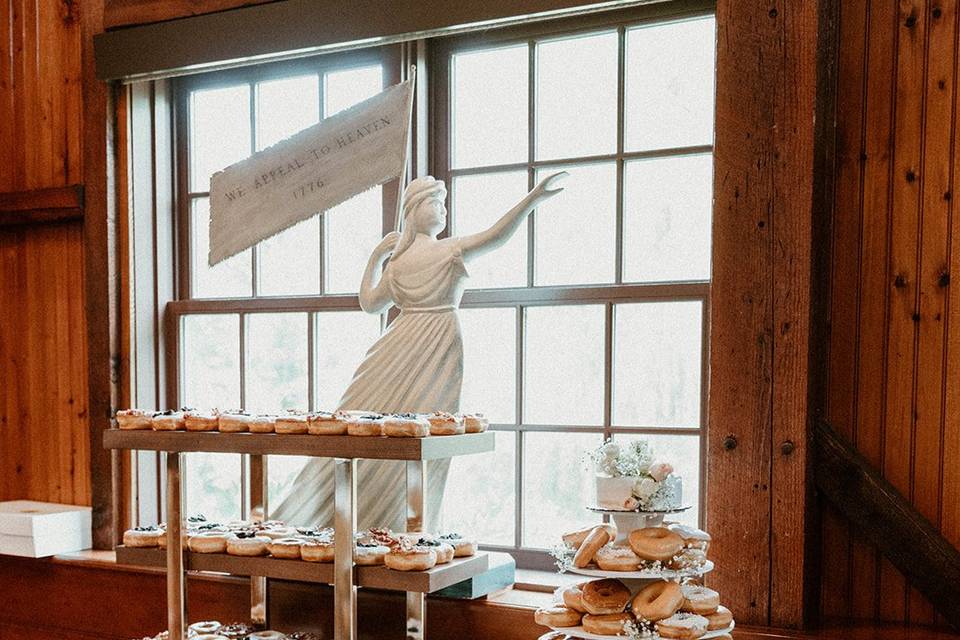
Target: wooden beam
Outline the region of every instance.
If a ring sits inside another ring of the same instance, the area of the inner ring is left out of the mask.
[[[814,432],[815,482],[820,492],[874,544],[907,579],[937,610],[955,628],[960,629],[960,552],[951,544],[852,446],[823,421],[818,421]]]
[[[15,192],[0,193],[0,226],[31,224],[83,219],[83,188],[80,184],[65,187],[49,188]]]
[[[278,0],[104,0],[104,27],[109,30],[119,27],[140,25],[210,13],[270,2]]]

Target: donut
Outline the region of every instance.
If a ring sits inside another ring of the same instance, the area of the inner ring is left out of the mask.
[[[415,437],[420,438],[430,435],[430,423],[424,418],[412,413],[387,415],[384,419],[384,434],[391,437]]]
[[[269,552],[274,558],[285,559],[300,559],[301,555],[300,547],[303,539],[291,537],[272,539],[267,546]]]
[[[436,550],[430,547],[414,546],[409,549],[394,548],[384,556],[384,563],[388,568],[400,571],[423,571],[434,567],[437,563],[437,554]]]
[[[438,540],[454,546],[454,557],[467,557],[475,555],[479,546],[476,540],[463,538],[459,533],[451,533],[439,536]]]
[[[643,560],[664,562],[668,561],[682,549],[684,545],[683,539],[677,534],[663,527],[649,527],[632,531],[628,537],[628,542],[633,551]]]
[[[708,622],[706,618],[697,614],[683,613],[676,613],[672,616],[656,622],[656,627],[657,631],[662,638],[674,638],[684,640],[694,640],[704,634],[707,630]]]
[[[230,640],[227,638],[219,634],[213,633],[215,634],[197,634],[189,636],[192,640]]]
[[[155,526],[145,526],[126,530],[123,535],[123,545],[129,547],[144,548],[153,547],[157,547],[161,538],[165,537],[165,531],[159,527]]]
[[[383,436],[383,416],[376,414],[360,415],[355,420],[348,423],[347,428],[347,433],[352,436]]]
[[[455,549],[451,544],[444,542],[440,542],[438,546],[435,548],[437,552],[437,564],[439,565],[448,563],[454,559],[455,555]]]
[[[289,640],[324,640],[320,634],[309,632],[298,631],[286,635]]]
[[[471,414],[465,414],[462,416],[464,427],[466,433],[481,433],[487,431],[489,425],[489,421],[482,413],[475,413]]]
[[[321,562],[326,563],[334,561],[335,551],[335,547],[332,540],[326,540],[302,539],[300,549],[301,557],[304,561],[313,562]]]
[[[249,431],[252,433],[273,433],[275,429],[275,417],[267,415],[257,415],[251,417],[249,424]]]
[[[245,623],[234,623],[222,626],[218,632],[218,633],[231,640],[237,640],[245,638],[255,629]]]
[[[592,562],[597,551],[610,541],[609,533],[602,526],[595,526],[577,550],[573,562],[574,566],[578,568],[584,568]]]
[[[271,630],[266,630],[264,631],[257,631],[252,633],[247,636],[247,640],[286,640],[287,636],[279,631]]]
[[[362,566],[380,565],[384,564],[384,556],[391,550],[387,546],[374,543],[370,544],[357,542],[354,555],[355,564]]]
[[[216,621],[203,621],[201,622],[197,622],[189,625],[188,632],[191,634],[217,634],[222,626],[220,622]]]
[[[267,537],[271,540],[276,540],[284,538],[298,537],[298,532],[295,528],[284,526],[274,526],[262,526],[258,528],[257,533],[258,535]]]
[[[670,617],[680,609],[684,601],[680,586],[677,582],[663,581],[658,581],[647,584],[633,597],[631,607],[634,614],[637,618],[649,621],[656,621]]]
[[[624,635],[624,625],[629,622],[633,622],[633,617],[629,613],[623,612],[617,613],[595,615],[597,614],[587,614],[583,616],[582,622],[583,630],[587,633],[599,635],[620,636]]]
[[[334,413],[324,412],[311,413],[307,418],[307,425],[308,433],[315,435],[343,435],[347,433],[347,425],[353,419],[350,415],[342,411],[338,411]]]
[[[457,435],[465,433],[465,428],[461,419],[454,415],[446,412],[439,411],[427,416],[430,426],[430,435]]]
[[[689,547],[681,550],[677,555],[672,557],[668,563],[668,567],[672,569],[679,570],[698,568],[703,566],[707,560],[706,554],[701,548]]]
[[[582,588],[584,583],[578,584],[570,585],[561,591],[561,597],[565,606],[581,613],[587,613],[582,601]]]
[[[259,536],[252,532],[238,532],[227,540],[226,550],[228,554],[240,556],[261,556],[266,555],[270,538],[263,536]]]
[[[731,611],[727,608],[721,605],[720,604],[715,612],[704,616],[708,621],[707,631],[711,631],[729,628],[733,621],[733,617]]]
[[[249,431],[249,424],[252,418],[241,410],[221,413],[218,420],[218,431],[225,433],[232,433],[245,432]]]
[[[599,569],[606,571],[636,571],[639,567],[640,559],[629,547],[618,547],[607,545],[596,551],[594,560]]]
[[[291,412],[277,417],[275,421],[275,433],[280,434],[304,434],[308,433],[307,418],[304,414]]]
[[[183,412],[169,410],[154,414],[152,418],[152,428],[156,431],[176,431],[185,429],[185,421]]]
[[[719,604],[719,596],[718,592],[703,586],[691,584],[682,585],[681,589],[684,600],[681,610],[685,612],[703,615],[714,613],[718,610]]]
[[[700,549],[706,552],[712,539],[709,533],[694,527],[679,523],[669,523],[667,528],[676,533],[683,539],[686,547]]]
[[[153,422],[152,419],[152,414],[138,409],[130,409],[126,410],[119,410],[116,414],[117,427],[124,430],[147,430],[152,429]]]
[[[205,531],[194,534],[188,537],[187,545],[190,551],[197,553],[224,553],[227,549],[228,542],[231,538],[231,534],[215,531]]]
[[[187,431],[204,432],[217,431],[219,423],[219,417],[217,411],[209,412],[205,412],[194,410],[189,410],[184,413],[184,418],[185,426]]]
[[[592,525],[585,528],[568,533],[562,535],[562,539],[565,545],[574,549],[578,549],[587,537],[596,526],[600,526],[607,530],[611,542],[617,538],[617,528],[615,524],[611,523],[604,523],[600,525]]]
[[[631,594],[629,589],[619,580],[611,578],[607,578],[588,582],[581,587],[581,600],[587,613],[599,615],[623,612],[630,599]]]
[[[534,614],[535,622],[540,625],[555,628],[577,627],[581,622],[582,617],[581,613],[563,606],[556,605],[549,607],[537,609]]]

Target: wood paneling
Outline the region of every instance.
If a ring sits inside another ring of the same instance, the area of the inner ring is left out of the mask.
[[[209,13],[270,2],[278,0],[103,0],[104,8],[104,26],[108,29],[124,26],[151,23]]]
[[[828,420],[922,513],[955,544],[960,541],[960,496],[956,487],[960,479],[960,424],[957,401],[960,382],[960,324],[950,274],[960,267],[957,220],[952,211],[958,155],[957,134],[958,13],[956,0],[857,0],[842,3],[837,102],[837,166],[832,248],[832,282]],[[825,616],[932,623],[937,621],[930,604],[908,586],[902,575],[828,507],[823,520],[822,608]]]
[[[83,189],[78,184],[68,187],[58,187],[20,192],[0,193],[0,226],[5,226],[82,219],[83,215]]]

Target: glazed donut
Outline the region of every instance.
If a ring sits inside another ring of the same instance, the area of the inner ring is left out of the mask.
[[[596,615],[619,613],[624,610],[631,597],[630,591],[620,580],[608,578],[588,582],[581,587],[582,594],[581,599],[584,607],[588,613]]]
[[[397,548],[392,550],[384,556],[384,563],[388,568],[400,571],[423,571],[434,567],[437,563],[437,553],[435,549],[430,547],[415,546],[407,550]]]
[[[719,596],[718,592],[703,586],[691,584],[681,586],[682,594],[684,598],[684,602],[681,608],[682,611],[701,615],[711,614],[717,611],[719,606]]]
[[[300,547],[303,539],[291,537],[272,539],[267,546],[270,555],[279,559],[300,559],[301,555]]]
[[[118,428],[125,430],[150,430],[153,426],[152,414],[138,409],[130,409],[126,410],[121,410],[116,412],[116,419]]]
[[[263,536],[259,536],[251,532],[238,532],[227,540],[226,550],[228,554],[240,556],[261,556],[266,555],[270,538]]]
[[[294,412],[290,412],[276,417],[274,429],[276,434],[304,434],[308,433],[307,418],[305,414]]]
[[[215,531],[205,531],[194,534],[188,537],[187,545],[190,551],[197,553],[224,553],[227,549],[228,540],[231,538],[231,534]]]
[[[576,611],[563,606],[556,605],[544,608],[540,608],[535,611],[535,622],[539,625],[555,628],[577,627],[581,622],[582,614]]]
[[[143,548],[152,547],[157,547],[161,538],[165,537],[165,531],[159,527],[155,526],[145,526],[127,530],[123,533],[123,545],[129,547]]]
[[[427,416],[430,426],[430,435],[459,435],[465,433],[465,428],[461,419],[454,415],[446,412],[439,411]]]
[[[152,428],[156,431],[170,431],[185,430],[185,425],[184,413],[177,411],[172,411],[168,410],[154,414],[152,420]]]
[[[649,621],[656,621],[670,617],[678,611],[684,602],[684,598],[679,584],[671,581],[659,581],[646,584],[633,598],[631,606],[634,614],[637,618]]]
[[[186,431],[206,432],[218,430],[219,420],[218,412],[214,411],[210,412],[205,412],[193,410],[189,410],[184,413],[184,419]]]
[[[708,622],[706,618],[697,614],[683,613],[677,613],[670,617],[656,622],[656,627],[657,631],[662,638],[674,638],[682,640],[694,640],[706,633]]]
[[[202,622],[197,622],[190,625],[187,632],[199,634],[217,634],[222,626],[219,621],[204,621]]]
[[[378,414],[369,414],[367,415],[362,415],[347,424],[347,433],[352,436],[383,436],[383,417]]]
[[[251,433],[273,433],[275,430],[275,417],[268,415],[255,415],[257,416],[252,416],[248,426]]]
[[[635,571],[639,568],[640,559],[630,548],[607,545],[596,551],[594,560],[599,569],[606,571]]]
[[[668,564],[669,568],[677,570],[689,569],[702,567],[706,563],[707,559],[706,555],[703,549],[693,547],[689,547],[681,550],[678,554],[671,558]]]
[[[335,551],[334,543],[330,540],[324,540],[302,539],[300,549],[301,557],[304,561],[328,563],[334,561]]]
[[[404,413],[385,416],[383,426],[384,434],[393,437],[425,437],[430,435],[430,423],[424,418],[412,413]]]
[[[463,538],[459,533],[451,533],[439,536],[438,540],[454,546],[454,557],[467,557],[475,555],[478,548],[477,540]]]
[[[590,564],[593,560],[597,551],[610,541],[609,533],[602,527],[596,525],[577,550],[573,562],[574,566],[578,568],[583,568]]]
[[[603,523],[599,525],[592,525],[585,528],[568,533],[562,535],[562,539],[565,545],[574,549],[578,549],[587,537],[596,526],[603,527],[607,532],[611,542],[616,539],[618,533],[616,525],[612,523]]]
[[[355,564],[362,566],[380,565],[384,564],[384,557],[390,550],[388,546],[377,544],[358,543],[355,548],[354,559],[355,557]]]
[[[581,613],[587,613],[586,609],[583,604],[582,599],[582,588],[584,583],[571,585],[560,591],[564,606]]]
[[[731,625],[733,621],[733,617],[731,611],[727,608],[721,605],[720,604],[715,612],[704,616],[708,621],[708,625],[707,630],[710,631],[725,629]]]
[[[667,528],[676,533],[683,539],[686,547],[700,549],[706,552],[712,539],[710,534],[697,528],[679,523],[669,523]]]
[[[340,411],[334,413],[324,412],[320,411],[307,416],[307,425],[308,433],[315,435],[343,435],[347,433],[347,428],[348,422],[352,419],[347,413]]]
[[[677,534],[663,527],[649,527],[632,531],[628,537],[628,542],[633,551],[643,560],[667,562],[683,548],[683,539]]]
[[[247,414],[241,411],[229,411],[231,412],[220,413],[218,421],[218,431],[226,433],[232,433],[245,432],[249,431],[249,424],[252,418]]]
[[[267,630],[263,631],[257,631],[248,635],[246,640],[286,640],[287,636],[279,631],[271,630]]]
[[[633,617],[629,613],[623,612],[618,613],[604,614],[599,615],[593,614],[587,614],[583,616],[582,622],[583,630],[587,633],[599,635],[620,636],[624,635],[624,625],[629,622],[633,622]]]
[[[472,414],[464,414],[462,418],[464,426],[465,433],[481,433],[487,431],[489,425],[489,421],[482,413],[476,413]]]

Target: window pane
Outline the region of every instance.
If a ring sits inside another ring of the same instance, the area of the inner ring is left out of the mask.
[[[352,379],[354,373],[368,350],[379,337],[381,317],[360,311],[343,311],[316,313],[315,354],[315,400],[317,409],[330,411],[338,407],[342,396]]]
[[[182,327],[182,378],[181,401],[185,406],[206,409],[212,408],[233,409],[240,407],[239,316],[222,314],[194,315],[184,317]]]
[[[696,435],[682,436],[655,434],[639,436],[615,434],[614,438],[617,442],[626,443],[641,439],[647,440],[654,449],[656,460],[668,462],[673,465],[676,474],[682,477],[683,485],[682,505],[693,507],[680,514],[672,514],[666,519],[676,521],[698,527],[699,517],[700,453],[700,437]]]
[[[208,191],[210,175],[250,155],[251,145],[249,102],[249,85],[244,85],[197,91],[191,93],[190,124],[191,191]]]
[[[601,425],[603,420],[604,378],[604,308],[598,305],[551,306],[526,308],[525,389],[524,424],[570,425]]]
[[[683,302],[620,304],[615,307],[613,421],[615,425],[647,426],[699,426],[700,420],[702,307],[699,301]]]
[[[288,409],[307,410],[307,313],[277,313],[273,314],[251,314],[246,317],[247,326],[246,345],[246,408],[253,412],[278,412]]]
[[[318,122],[319,118],[319,81],[317,75],[307,75],[262,82],[257,85],[257,149],[264,149]]]
[[[515,477],[516,435],[511,432],[496,432],[495,450],[487,453],[452,458],[444,495],[441,524],[443,530],[477,537],[481,543],[513,546],[515,536]]]
[[[268,486],[268,507],[272,509],[277,508],[290,494],[294,488],[294,480],[307,463],[314,458],[309,456],[299,456],[277,455],[270,456],[267,464]],[[293,526],[310,526],[314,523],[304,522],[287,522]]]
[[[192,245],[191,249],[192,265],[192,298],[238,297],[250,296],[252,292],[251,273],[251,250],[246,250],[211,267],[208,263],[209,245],[209,202],[207,198],[198,198],[193,200],[192,213]]]
[[[715,40],[715,19],[710,17],[692,20],[634,28],[627,31],[626,46],[625,147],[629,150],[639,150],[713,144]]]
[[[526,161],[528,157],[528,46],[523,45],[456,54],[452,61],[452,114],[451,155],[453,168],[480,166]]]
[[[320,217],[314,216],[295,225],[260,243],[258,262],[259,269],[258,294],[263,296],[320,294]]]
[[[462,309],[458,312],[463,332],[464,354],[464,374],[461,401],[461,409],[465,412],[482,412],[494,423],[511,424],[516,422],[516,308],[497,308],[493,309]]]
[[[563,180],[564,191],[540,206],[535,214],[535,284],[540,285],[557,285],[603,283],[613,282],[615,278],[616,249],[616,167],[614,163],[597,163],[566,168],[570,175]],[[556,172],[558,168],[538,170],[537,180]]]
[[[379,93],[383,89],[382,68],[378,66],[363,67],[328,73],[325,75],[324,102],[324,117],[328,117]]]
[[[331,209],[324,214],[325,222],[325,253],[326,293],[358,293],[367,261],[373,249],[382,239],[382,187],[375,187]]]
[[[547,159],[613,153],[616,149],[618,62],[618,36],[616,32],[549,41],[537,45],[537,104],[536,121],[537,159]]]
[[[186,515],[204,514],[211,522],[226,522],[241,518],[241,495],[240,491],[241,469],[241,456],[236,454],[198,453],[187,453],[186,458],[185,488],[186,496]]]
[[[551,548],[561,543],[561,534],[600,521],[600,516],[585,509],[595,501],[594,483],[581,459],[585,452],[602,444],[602,434],[534,432],[524,432],[523,466],[524,482],[523,545],[541,548]]]
[[[482,231],[490,227],[527,194],[527,171],[515,171],[457,177],[452,180],[452,215],[454,223],[454,235],[462,236]],[[522,224],[512,238],[503,246],[470,262],[467,266],[470,277],[466,284],[472,289],[498,287],[510,287],[525,286],[527,282],[527,224]]]

